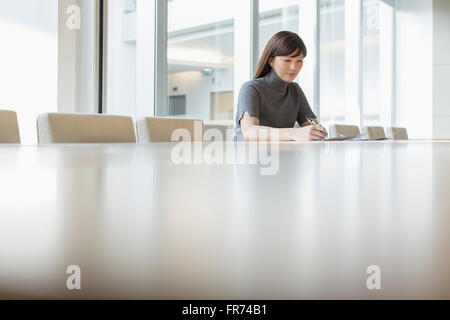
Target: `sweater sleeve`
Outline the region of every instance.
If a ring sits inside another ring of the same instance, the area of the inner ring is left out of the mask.
[[[304,93],[300,87],[299,86],[300,102],[299,112],[298,114],[297,121],[299,125],[307,121],[306,117],[312,118],[316,118],[316,116],[313,111],[312,111],[310,106]]]
[[[261,102],[260,95],[256,88],[249,82],[245,82],[242,86],[239,94],[237,108],[238,115],[237,120],[239,123],[242,118],[246,110],[250,116],[255,117],[259,119],[260,117]]]

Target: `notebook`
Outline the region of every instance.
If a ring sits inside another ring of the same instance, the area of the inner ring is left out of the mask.
[[[389,140],[389,138],[372,139],[366,138],[364,134],[359,134],[361,135],[353,136],[340,136],[332,138],[321,140],[324,141],[374,141]]]

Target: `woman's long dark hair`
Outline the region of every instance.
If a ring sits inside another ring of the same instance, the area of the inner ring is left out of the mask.
[[[258,64],[256,72],[253,79],[261,78],[268,74],[272,68],[269,63],[269,60],[278,56],[289,56],[298,51],[296,56],[300,56],[302,53],[305,58],[307,54],[306,47],[302,39],[295,33],[287,31],[280,31],[273,36],[268,42],[262,54]]]

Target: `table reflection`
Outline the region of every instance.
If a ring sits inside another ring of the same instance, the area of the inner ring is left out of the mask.
[[[236,163],[176,165],[170,160],[174,144],[128,145],[94,145],[0,148],[0,195],[0,297],[52,298],[246,299],[357,298],[450,298],[449,219],[450,143],[423,142],[331,143],[279,144],[279,169],[276,175],[261,175],[261,164]],[[369,291],[366,286],[366,267],[379,264],[382,271],[382,291]],[[69,291],[66,287],[66,267],[78,264],[82,271],[82,291]]]

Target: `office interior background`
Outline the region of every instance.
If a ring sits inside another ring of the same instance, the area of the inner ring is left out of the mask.
[[[165,1],[144,0],[0,0],[0,109],[16,110],[23,144],[36,144],[36,115],[47,112],[104,113],[131,116],[135,119],[145,116],[158,116],[202,119],[206,123],[224,123],[233,127],[237,96],[241,85],[252,78],[259,56],[270,37],[281,29],[297,32],[305,41],[308,51],[304,66],[297,79],[319,120],[326,125],[334,123],[407,127],[410,139],[450,139],[450,20],[450,1],[444,0],[172,0]],[[77,12],[72,5],[79,7],[80,28],[71,28],[68,22]]]

